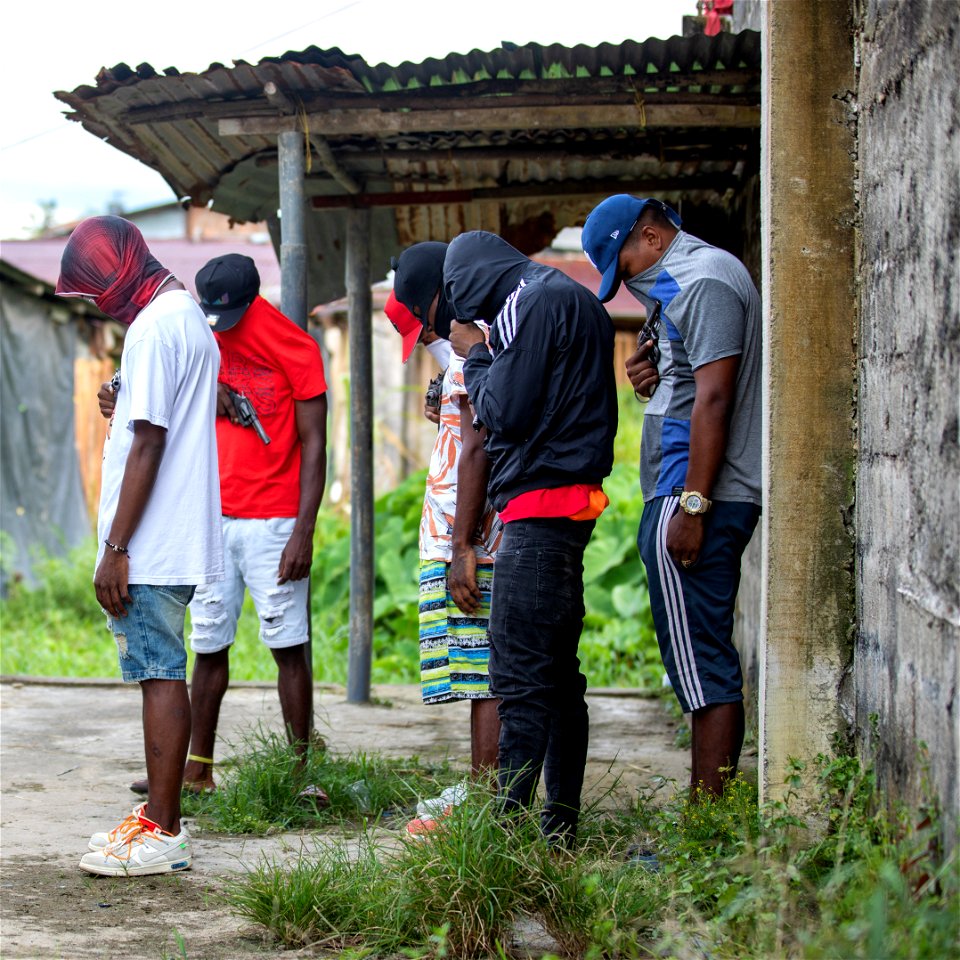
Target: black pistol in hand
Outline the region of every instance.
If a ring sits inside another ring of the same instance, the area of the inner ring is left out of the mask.
[[[263,443],[267,446],[271,441],[263,428],[256,410],[251,402],[242,392],[238,393],[227,387],[230,398],[238,414],[240,425],[247,427],[252,426]]]
[[[425,405],[430,407],[439,411],[441,405],[442,387],[444,372],[442,372],[431,380],[425,393]]]

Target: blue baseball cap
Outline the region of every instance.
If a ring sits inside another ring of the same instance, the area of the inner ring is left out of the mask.
[[[581,242],[585,254],[602,276],[598,297],[603,302],[609,302],[619,289],[618,264],[619,253],[629,234],[647,206],[656,207],[677,230],[681,229],[681,218],[672,208],[658,199],[650,198],[637,198],[630,195],[622,194],[607,198],[595,207],[587,217],[582,233]]]

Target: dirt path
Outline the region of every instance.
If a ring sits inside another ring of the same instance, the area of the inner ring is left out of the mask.
[[[116,683],[62,683],[5,682],[0,687],[2,834],[0,886],[0,954],[5,958],[95,958],[142,960],[182,957],[176,940],[179,932],[190,960],[225,960],[253,956],[266,960],[288,960],[293,955],[265,942],[259,929],[239,921],[219,898],[223,878],[245,870],[262,856],[293,861],[301,853],[330,840],[331,833],[288,834],[260,839],[215,836],[194,831],[194,869],[182,875],[127,880],[91,877],[76,867],[90,833],[120,821],[135,801],[126,784],[143,773],[139,690]],[[376,687],[374,705],[347,705],[341,689],[317,688],[317,727],[336,752],[364,751],[466,762],[468,758],[468,704],[423,708],[415,686]],[[590,695],[591,739],[586,794],[610,787],[614,775],[622,776],[623,790],[635,790],[657,775],[682,782],[688,777],[687,753],[673,747],[677,724],[660,701],[640,698],[623,691],[598,691]],[[220,734],[229,746],[256,725],[281,730],[276,691],[267,685],[245,684],[232,687],[224,703]]]

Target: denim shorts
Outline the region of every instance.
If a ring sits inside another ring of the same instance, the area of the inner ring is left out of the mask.
[[[216,653],[233,645],[246,590],[249,590],[260,620],[260,638],[271,650],[305,644],[309,638],[308,619],[308,578],[279,585],[277,581],[281,555],[294,528],[295,518],[254,519],[223,517],[224,580],[199,586],[190,607],[192,627],[190,639],[191,649],[198,654]]]
[[[131,584],[127,587],[133,603],[127,605],[127,616],[119,618],[107,616],[108,626],[115,638],[123,681],[133,683],[151,679],[174,680],[185,680],[187,656],[184,644],[184,625],[186,610],[196,588],[191,585],[169,585]]]

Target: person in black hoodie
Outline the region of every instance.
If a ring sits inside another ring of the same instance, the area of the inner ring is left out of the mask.
[[[596,296],[558,270],[532,261],[496,235],[475,230],[458,236],[450,243],[444,263],[444,292],[460,322],[452,325],[450,339],[456,353],[465,358],[465,386],[478,423],[487,429],[486,449],[491,462],[488,493],[506,526],[494,573],[490,627],[491,643],[490,675],[493,692],[500,697],[499,790],[508,813],[531,806],[542,771],[547,797],[540,825],[550,842],[571,844],[576,836],[588,740],[586,685],[577,653],[583,618],[583,553],[598,517],[608,502],[601,485],[612,469],[617,406],[613,359],[614,332],[610,318]],[[483,320],[491,326],[490,353],[474,320]]]

